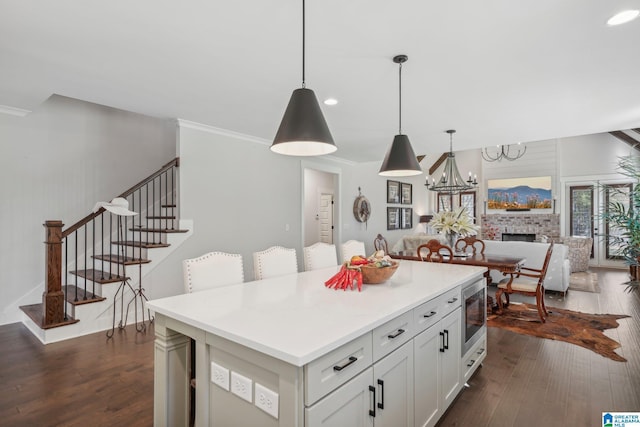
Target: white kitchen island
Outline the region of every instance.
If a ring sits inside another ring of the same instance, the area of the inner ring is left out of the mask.
[[[485,268],[410,261],[402,261],[395,275],[383,285],[363,285],[362,292],[327,289],[324,284],[340,267],[329,268],[150,301],[147,306],[156,314],[154,406],[154,426],[187,426],[189,403],[189,337],[196,342],[196,426],[331,426],[433,425],[460,390],[462,382],[460,346],[461,332],[460,290],[462,285],[482,280]],[[432,411],[425,402],[430,400],[438,407]]]

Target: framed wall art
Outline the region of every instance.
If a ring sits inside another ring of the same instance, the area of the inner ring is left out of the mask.
[[[395,230],[400,229],[400,208],[396,207],[387,207],[387,230]]]
[[[413,213],[413,209],[411,208],[401,208],[401,228],[404,229],[411,229],[413,228],[412,223]]]
[[[401,199],[401,195],[400,182],[397,181],[387,180],[387,203],[400,203]]]
[[[408,183],[401,183],[401,204],[412,204],[412,184]]]
[[[503,179],[491,179],[487,181],[488,193],[488,209],[526,210],[529,209],[552,209],[552,201],[551,176],[545,176],[541,177],[534,177]]]

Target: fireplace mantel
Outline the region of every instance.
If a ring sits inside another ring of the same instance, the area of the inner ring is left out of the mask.
[[[539,214],[527,212],[528,213],[511,213],[485,214],[481,216],[482,226],[482,231],[481,235],[482,239],[489,239],[487,232],[490,226],[496,229],[494,240],[502,240],[502,233],[520,234],[536,234],[536,240],[540,240],[541,236],[544,235],[551,239],[560,237],[560,214]]]

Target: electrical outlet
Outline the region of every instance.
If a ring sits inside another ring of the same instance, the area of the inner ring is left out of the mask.
[[[255,404],[258,408],[264,411],[278,420],[279,398],[278,393],[268,389],[262,385],[256,382],[255,387],[254,398]]]
[[[214,362],[211,362],[211,382],[212,382],[227,391],[230,391],[229,384],[229,370],[219,365]]]
[[[231,391],[238,396],[247,401],[251,403],[252,401],[252,380],[236,372],[231,371]]]

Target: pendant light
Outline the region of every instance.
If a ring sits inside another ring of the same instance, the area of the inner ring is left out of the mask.
[[[402,64],[409,59],[406,55],[398,55],[393,58],[393,62],[399,64],[399,133],[395,136],[392,144],[387,152],[378,175],[394,177],[420,175],[422,171],[410,142],[407,136],[402,134],[401,124],[402,120]]]
[[[306,87],[305,76],[305,0],[302,4],[302,88],[294,90],[292,94],[280,125],[270,149],[276,153],[295,156],[312,156],[328,154],[338,150],[327,125],[314,92]]]
[[[459,171],[455,160],[455,156],[452,149],[452,135],[457,131],[453,130],[447,130],[446,133],[448,133],[450,137],[450,151],[445,161],[443,173],[437,184],[434,179],[430,184],[428,176],[425,185],[428,189],[439,193],[454,194],[473,189],[478,184],[476,178],[472,178],[471,171],[469,174],[469,178],[465,181],[462,177]]]

